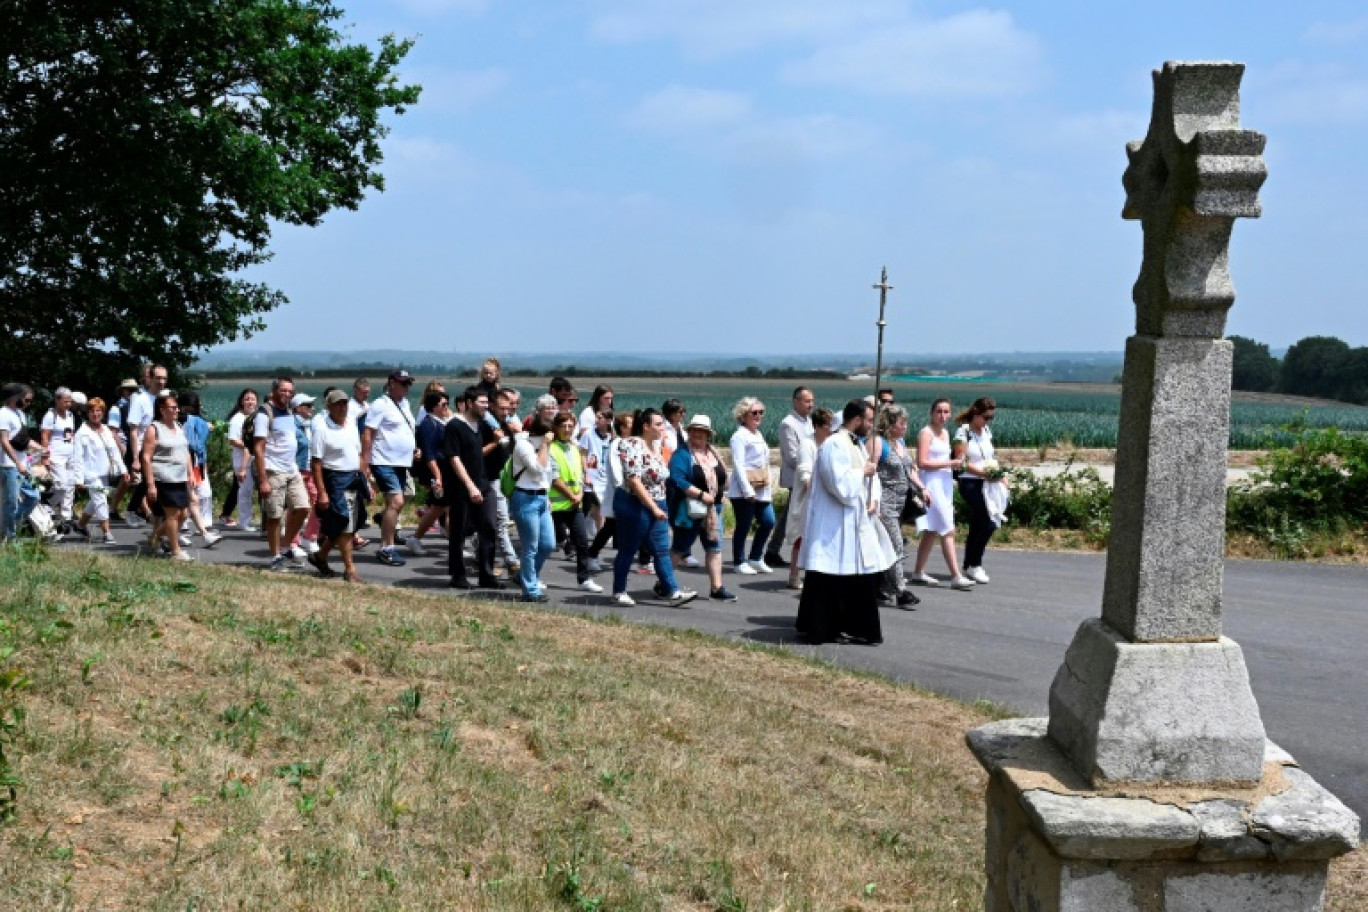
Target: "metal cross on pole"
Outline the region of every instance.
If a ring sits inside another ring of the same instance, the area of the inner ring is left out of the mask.
[[[876,365],[874,393],[877,408],[878,392],[881,382],[883,343],[884,330],[886,325],[885,316],[885,310],[888,291],[892,290],[894,286],[889,285],[886,266],[882,270],[880,282],[871,287],[880,291],[880,301],[879,318],[877,322],[878,332],[878,341]]]

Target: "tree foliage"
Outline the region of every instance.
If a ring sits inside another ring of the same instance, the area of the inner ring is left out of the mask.
[[[1342,375],[1346,360],[1351,350],[1347,343],[1335,337],[1315,336],[1302,339],[1290,347],[1284,356],[1280,380],[1280,389],[1288,394],[1330,398],[1339,398],[1343,384]]]
[[[9,374],[44,385],[75,382],[104,391],[148,357],[183,369],[198,350],[261,329],[261,316],[286,300],[280,292],[242,277],[242,270],[268,259],[271,224],[316,225],[332,208],[356,208],[368,189],[382,189],[380,140],[387,131],[380,118],[416,102],[419,89],[399,84],[395,71],[411,44],[386,36],[373,48],[350,41],[337,25],[343,12],[325,0],[9,0],[0,6],[0,41],[6,64],[0,87],[0,362]]]
[[[1257,392],[1269,392],[1276,388],[1279,376],[1279,361],[1270,353],[1269,346],[1248,338],[1236,335],[1228,338],[1233,344],[1233,368],[1232,387],[1237,390]]]

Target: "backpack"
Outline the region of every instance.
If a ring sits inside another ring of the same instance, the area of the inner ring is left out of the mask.
[[[511,456],[505,462],[500,472],[498,481],[500,491],[506,499],[511,497],[516,487],[516,482],[523,472],[513,473],[511,468],[513,460]]]

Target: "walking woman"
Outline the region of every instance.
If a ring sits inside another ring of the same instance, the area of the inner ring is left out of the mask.
[[[910,608],[919,603],[919,598],[909,589],[905,575],[906,544],[902,529],[902,516],[909,493],[916,491],[926,502],[927,493],[916,467],[915,455],[905,444],[909,420],[907,409],[897,405],[888,405],[880,410],[878,422],[878,475],[882,489],[879,505],[879,518],[888,535],[897,560],[884,574],[879,593],[881,601],[890,602],[901,608]]]
[[[98,524],[103,534],[100,540],[105,544],[116,544],[110,529],[109,492],[116,489],[129,478],[120,450],[120,446],[112,431],[104,425],[107,406],[103,399],[93,396],[87,403],[85,423],[75,433],[74,469],[77,482],[87,491],[88,501],[76,524],[77,531],[89,539],[88,525],[92,520]]]
[[[765,406],[755,397],[744,397],[734,407],[733,416],[738,425],[729,442],[734,470],[730,479],[727,495],[732,501],[736,524],[732,538],[733,564],[736,572],[746,575],[774,572],[763,560],[766,544],[776,522],[772,501],[772,488],[769,469],[770,455],[769,447],[759,429],[765,413]],[[747,561],[745,543],[753,525],[757,526]]]
[[[548,492],[554,475],[549,448],[553,436],[551,424],[538,413],[532,417],[526,432],[517,432],[508,470],[514,479],[514,489],[509,499],[510,512],[517,527],[521,549],[518,577],[524,601],[545,602],[549,600],[541,579],[541,572],[555,545],[555,534]]]
[[[226,437],[232,449],[231,453],[233,476],[224,504],[219,524],[227,529],[238,525],[243,531],[253,532],[251,503],[254,486],[254,474],[250,467],[251,455],[244,441],[244,429],[251,426],[247,423],[257,410],[260,398],[254,389],[242,389],[229,416]],[[232,517],[235,510],[239,515],[239,523],[234,523]]]
[[[143,472],[147,482],[147,497],[157,521],[149,537],[149,545],[155,554],[159,539],[163,540],[172,560],[191,561],[191,556],[181,548],[180,531],[190,505],[191,454],[185,432],[178,422],[179,407],[176,395],[170,391],[164,391],[155,402],[154,417],[144,436],[141,454]]]
[[[723,527],[722,513],[727,474],[717,450],[712,445],[713,430],[709,416],[700,414],[691,419],[686,429],[686,444],[674,452],[669,464],[672,487],[677,495],[672,515],[673,537],[672,554],[688,554],[695,539],[701,541],[704,552],[704,566],[710,582],[710,598],[720,601],[736,601],[736,596],[723,586],[721,547]]]
[[[662,413],[648,407],[635,415],[631,436],[622,441],[619,448],[623,485],[614,492],[614,511],[617,521],[618,547],[614,563],[613,604],[626,607],[636,604],[626,590],[634,555],[644,542],[649,548],[658,580],[654,591],[672,607],[679,607],[695,598],[698,593],[677,587],[670,556],[669,524],[665,498],[665,485],[669,472],[656,448],[666,426]]]
[[[589,549],[590,557],[596,561],[603,548],[611,540],[616,540],[617,524],[614,508],[616,491],[622,480],[620,446],[630,436],[634,417],[630,412],[615,413],[611,423],[611,438],[604,447],[602,460],[604,492],[601,499],[602,524]]]
[[[581,437],[586,433],[595,429],[600,412],[605,410],[612,411],[614,402],[614,392],[611,386],[602,384],[595,387],[590,399],[589,405],[582,410],[579,417],[576,436]]]
[[[51,480],[48,502],[55,515],[59,531],[67,531],[73,518],[73,508],[76,485],[74,466],[74,438],[76,431],[76,418],[73,408],[73,393],[68,387],[57,387],[53,394],[53,405],[41,419],[39,439],[42,447],[48,450],[50,462]]]
[[[602,587],[592,579],[589,550],[588,518],[581,509],[585,494],[586,469],[583,455],[576,441],[577,422],[573,414],[564,411],[554,418],[554,438],[549,445],[553,471],[549,496],[554,530],[558,538],[562,538],[572,543],[576,564],[577,583],[580,589],[592,593],[602,593]]]
[[[989,578],[982,566],[984,552],[996,528],[987,499],[991,486],[1006,484],[1001,478],[989,477],[997,467],[989,424],[995,416],[996,407],[993,399],[985,397],[975,400],[971,406],[956,417],[955,422],[959,427],[954,439],[955,455],[962,460],[963,470],[958,482],[960,492],[970,510],[969,527],[964,559],[964,575],[978,584],[989,584]]]
[[[348,582],[361,582],[352,560],[355,534],[364,516],[370,493],[369,483],[360,470],[361,439],[348,421],[349,397],[345,391],[333,389],[325,398],[326,417],[313,425],[311,444],[311,468],[317,493],[315,505],[319,520],[319,550],[306,558],[325,579],[337,575],[328,564],[328,557],[335,547],[341,555],[344,566],[343,579]]]
[[[951,587],[960,590],[973,589],[974,581],[960,573],[955,546],[955,528],[953,514],[953,470],[961,466],[962,460],[953,457],[951,442],[946,427],[951,415],[951,405],[948,399],[935,399],[931,407],[929,424],[920,430],[917,440],[917,462],[922,481],[930,495],[927,514],[917,521],[917,530],[921,532],[913,580],[923,585],[938,586],[940,581],[924,572],[937,536],[939,537],[943,556],[951,577]]]

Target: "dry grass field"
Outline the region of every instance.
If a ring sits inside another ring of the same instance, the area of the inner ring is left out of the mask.
[[[32,556],[0,551],[1,666],[21,667],[31,682],[19,695],[27,716],[16,740],[4,746],[21,781],[15,818],[0,828],[0,909],[198,910],[968,910],[981,908],[982,774],[963,745],[963,732],[989,717],[985,710],[770,650],[718,642],[695,635],[365,586],[347,590],[240,570],[64,553]],[[1368,908],[1362,858],[1338,866],[1334,910]]]

